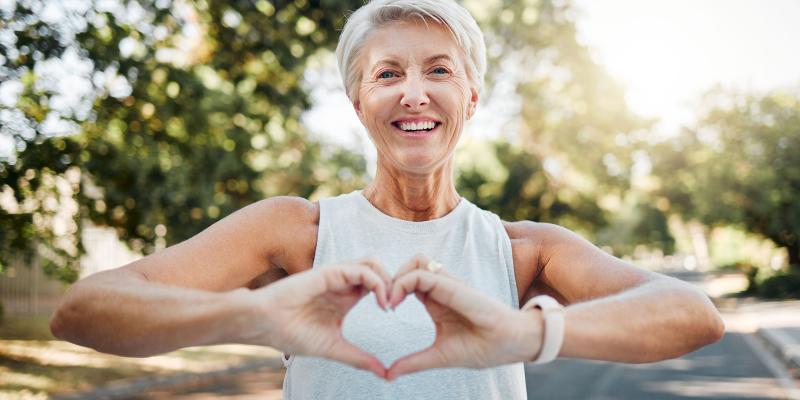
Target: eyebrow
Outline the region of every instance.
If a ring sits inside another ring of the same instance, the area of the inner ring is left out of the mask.
[[[440,60],[444,60],[448,61],[452,63],[453,61],[449,55],[445,54],[439,54],[429,57],[424,60],[424,64],[428,64]],[[378,66],[383,64],[392,66],[397,67],[401,67],[400,63],[396,61],[393,57],[389,57],[380,60],[373,65],[372,69],[374,69]]]

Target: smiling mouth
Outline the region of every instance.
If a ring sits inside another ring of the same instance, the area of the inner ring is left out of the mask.
[[[405,132],[411,133],[418,132],[429,132],[435,129],[443,123],[440,122],[427,121],[427,122],[408,123],[392,122],[391,124],[397,128]]]

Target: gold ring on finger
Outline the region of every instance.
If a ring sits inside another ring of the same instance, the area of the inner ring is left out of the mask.
[[[443,267],[444,266],[440,263],[432,260],[427,264],[426,269],[431,272],[435,273],[439,272]]]

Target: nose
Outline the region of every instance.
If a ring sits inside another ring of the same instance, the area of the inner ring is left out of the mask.
[[[403,96],[401,99],[401,105],[406,109],[412,111],[423,108],[429,104],[430,100],[428,97],[424,82],[419,78],[409,76],[406,80],[403,90]]]

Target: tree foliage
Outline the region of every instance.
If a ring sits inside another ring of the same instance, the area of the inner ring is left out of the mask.
[[[300,124],[300,116],[309,106],[302,75],[310,59],[332,48],[347,13],[361,5],[362,1],[306,0],[282,1],[253,0],[181,2],[159,1],[88,2],[73,6],[41,0],[28,0],[2,11],[0,77],[21,89],[16,104],[0,104],[1,133],[13,138],[17,151],[0,163],[0,186],[8,208],[0,207],[0,264],[17,254],[40,254],[49,271],[68,281],[76,279],[77,262],[83,250],[79,232],[85,220],[113,228],[134,249],[146,253],[190,237],[226,214],[267,196],[334,194],[364,186],[366,164],[360,155],[313,140]],[[623,196],[630,181],[632,154],[639,150],[638,137],[649,123],[630,114],[624,103],[623,89],[592,60],[586,48],[577,41],[573,13],[568,1],[464,1],[486,32],[491,67],[486,98],[493,95],[492,85],[510,78],[520,109],[510,127],[519,127],[480,152],[494,169],[483,168],[472,159],[461,161],[457,187],[477,204],[511,220],[527,219],[558,222],[591,234],[614,219],[597,201],[601,196]],[[64,79],[57,78],[58,64],[74,71]]]
[[[3,75],[26,85],[15,107],[2,110],[24,116],[25,124],[4,128],[15,139],[19,152],[0,166],[3,190],[12,192],[20,209],[3,215],[0,262],[7,263],[13,253],[42,254],[50,270],[66,280],[74,280],[78,257],[82,252],[79,236],[83,218],[113,228],[134,249],[150,253],[158,246],[185,240],[226,214],[269,195],[288,194],[308,197],[322,184],[337,192],[363,184],[365,161],[343,150],[326,148],[306,136],[298,119],[309,104],[301,84],[305,60],[334,43],[346,12],[359,2],[302,0],[274,3],[263,1],[206,1],[194,3],[159,1],[154,3],[124,2],[117,9],[99,1],[82,10],[63,10],[61,22],[46,21],[45,1],[19,2],[10,15],[4,13],[3,33],[16,38],[4,55]],[[56,137],[46,131],[45,119],[52,113],[59,93],[42,89],[40,82],[48,78],[36,73],[41,64],[64,58],[67,53],[89,65],[85,80],[91,85],[88,112],[60,112],[61,119],[79,124],[79,134]],[[67,230],[54,227],[54,214],[73,199],[80,206]],[[71,192],[61,196],[53,180],[63,176],[73,170]],[[345,167],[354,172],[344,179],[328,179],[332,171]],[[58,240],[71,235],[71,244]]]
[[[660,177],[660,195],[669,201],[671,211],[710,224],[733,224],[742,226],[745,230],[762,235],[788,250],[790,265],[800,266],[800,133],[800,93],[776,92],[763,95],[737,93],[718,89],[705,96],[703,116],[695,127],[684,130],[678,139],[653,147],[654,174]]]
[[[496,84],[511,81],[520,108],[507,128],[511,132],[489,147],[502,169],[507,169],[508,173],[499,174],[475,165],[474,160],[464,160],[458,187],[475,202],[509,219],[527,219],[560,223],[595,238],[598,231],[615,222],[615,216],[597,202],[604,196],[624,197],[630,186],[633,155],[643,149],[642,137],[651,122],[634,116],[625,104],[624,89],[591,58],[588,48],[577,41],[575,22],[575,10],[569,2],[545,0],[520,1],[464,1],[484,28],[490,64],[486,97],[491,98]],[[622,240],[645,242],[646,238],[630,236]],[[493,182],[498,178],[506,180],[498,184]]]

